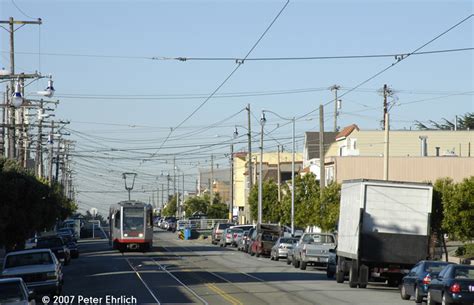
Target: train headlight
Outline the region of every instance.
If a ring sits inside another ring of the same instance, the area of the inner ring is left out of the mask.
[[[139,233],[138,236],[138,237],[142,238],[143,237],[143,233]]]
[[[128,237],[128,234],[126,233],[124,233],[124,237]]]

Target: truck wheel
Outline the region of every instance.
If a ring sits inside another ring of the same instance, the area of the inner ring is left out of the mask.
[[[300,261],[299,260],[295,260],[295,264],[294,262],[295,266],[294,264],[295,268],[299,268],[300,264]]]
[[[359,269],[359,288],[366,288],[368,283],[368,276],[369,270],[367,266],[365,265],[361,265]]]
[[[307,262],[301,261],[300,264],[300,269],[302,270],[306,270],[307,264]]]
[[[279,261],[279,256],[278,255],[274,257],[275,262],[276,261]]]
[[[336,282],[339,283],[344,283],[344,271],[338,261],[338,264],[336,266],[336,274],[335,272],[336,278]]]
[[[352,262],[349,272],[349,287],[352,288],[357,288],[358,282],[358,271],[357,264],[354,262]]]
[[[400,288],[400,295],[403,300],[408,300],[410,299],[410,295],[407,294],[406,291],[405,285],[402,284]]]

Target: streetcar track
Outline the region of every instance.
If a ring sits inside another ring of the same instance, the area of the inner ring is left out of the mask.
[[[146,283],[143,279],[138,271],[133,267],[128,258],[124,258],[135,273],[144,286],[148,291],[155,301],[160,305],[161,303],[157,297]],[[122,254],[123,256],[123,253]]]

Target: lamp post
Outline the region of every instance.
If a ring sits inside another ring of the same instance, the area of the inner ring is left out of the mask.
[[[292,172],[291,205],[291,231],[293,237],[294,235],[294,217],[295,211],[294,213],[295,205],[295,149],[295,117],[290,118],[286,118],[281,116],[275,112],[267,110],[263,110],[262,113],[268,112],[273,114],[281,119],[289,121],[293,122],[292,123]]]
[[[258,198],[258,223],[261,224],[262,222],[262,210],[263,182],[263,176],[262,172],[263,160],[263,144],[264,126],[266,121],[265,114],[262,110],[262,112],[260,120],[261,129],[260,140],[260,154],[259,173],[259,177]]]
[[[128,199],[130,202],[131,198],[131,190],[133,190],[136,176],[138,175],[135,173],[129,172],[125,172],[127,173],[122,173],[122,178],[124,179],[125,187],[125,188],[128,192]],[[129,181],[127,183],[127,177],[130,182],[130,179],[131,181],[131,185]]]

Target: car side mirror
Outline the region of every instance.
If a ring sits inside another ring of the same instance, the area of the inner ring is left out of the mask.
[[[29,290],[28,293],[28,301],[31,301],[35,299],[36,298],[36,294],[33,290]]]

